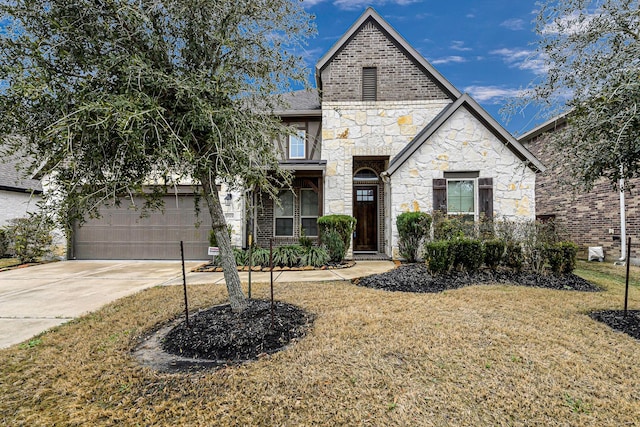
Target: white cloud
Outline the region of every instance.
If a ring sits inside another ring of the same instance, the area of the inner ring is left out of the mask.
[[[496,86],[469,86],[464,88],[464,92],[469,93],[477,102],[484,102],[492,104],[498,104],[505,100],[504,99],[518,96],[522,94],[524,90],[520,89],[507,88]]]
[[[389,4],[402,6],[422,2],[422,0],[333,0],[332,4],[343,10],[351,10],[362,9],[368,6],[375,6]],[[303,5],[307,7],[311,7],[331,0],[303,0]]]
[[[460,51],[471,51],[472,49],[464,46],[464,41],[457,40],[453,40],[451,46],[449,47],[453,50]]]
[[[503,61],[511,67],[518,68],[518,69],[530,71],[537,75],[541,75],[546,73],[548,69],[543,56],[533,51],[524,49],[515,49],[504,48],[491,51],[490,54],[501,56]]]
[[[601,14],[597,13],[589,13],[573,12],[573,13],[554,20],[554,21],[544,26],[541,31],[542,34],[559,34],[570,35],[583,33],[588,30],[594,19],[598,18]]]
[[[500,25],[501,26],[514,31],[523,30],[525,26],[525,24],[524,20],[517,18],[511,18],[513,19],[508,19],[502,22]]]
[[[468,61],[463,57],[455,55],[451,56],[449,56],[429,61],[434,65],[452,63],[463,63]]]

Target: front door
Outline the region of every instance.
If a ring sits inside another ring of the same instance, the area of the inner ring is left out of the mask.
[[[354,216],[357,220],[353,243],[354,247],[354,251],[377,251],[378,234],[377,213],[377,196],[378,190],[377,186],[356,186],[354,189]]]

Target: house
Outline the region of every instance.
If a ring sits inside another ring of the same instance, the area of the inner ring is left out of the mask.
[[[567,114],[561,114],[538,126],[519,137],[520,142],[549,167],[545,172],[539,175],[536,181],[536,218],[543,220],[553,220],[569,235],[569,239],[583,247],[602,246],[606,258],[611,260],[623,258],[621,234],[620,194],[606,179],[598,180],[592,190],[587,192],[581,190],[573,191],[570,185],[574,184],[565,170],[554,165],[553,159],[558,157],[559,153],[547,143],[552,132],[560,132],[567,124]],[[632,237],[632,259],[640,257],[640,251],[636,248],[640,237],[640,198],[637,193],[640,183],[640,179],[634,179],[627,183],[624,200],[626,207],[626,235]]]
[[[349,256],[372,255],[399,258],[395,220],[401,212],[444,210],[448,213],[464,215],[475,220],[482,216],[516,219],[533,219],[535,214],[535,181],[537,172],[544,170],[543,165],[503,128],[467,94],[462,94],[414,49],[378,14],[370,7],[316,64],[316,80],[319,96],[303,92],[291,95],[291,108],[281,114],[283,120],[298,128],[300,132],[279,143],[283,166],[295,172],[294,191],[282,190],[279,207],[268,200],[256,216],[254,226],[259,244],[266,246],[272,237],[279,244],[297,242],[301,232],[308,236],[317,236],[316,218],[323,215],[344,214],[355,216],[357,223]]]
[[[401,212],[442,210],[475,220],[482,216],[516,219],[534,219],[536,173],[545,169],[543,165],[468,95],[463,94],[448,81],[375,11],[369,8],[319,60],[315,68],[317,90],[286,94],[289,107],[276,113],[297,132],[275,143],[281,159],[281,166],[293,174],[293,190],[281,189],[278,204],[262,193],[221,193],[226,218],[233,226],[233,244],[246,246],[250,231],[260,247],[297,243],[302,234],[312,238],[317,237],[317,217],[330,214],[353,215],[358,221],[348,257],[361,256],[399,258],[395,220]],[[194,229],[194,198],[185,187],[184,193],[167,196],[165,213],[151,213],[151,217],[140,219],[137,212],[117,207],[102,213],[104,218],[90,221],[74,233],[72,256],[78,258],[179,258],[176,242],[187,240],[191,249],[187,257],[205,257],[207,228]],[[258,206],[245,217],[245,206]],[[202,209],[202,222],[206,224],[206,211]]]
[[[0,227],[7,225],[11,219],[27,217],[28,213],[37,211],[37,203],[40,199],[42,192],[42,185],[40,180],[35,179],[23,178],[21,173],[18,169],[20,156],[10,156],[0,160]]]

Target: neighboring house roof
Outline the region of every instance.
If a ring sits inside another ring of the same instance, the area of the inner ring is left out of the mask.
[[[390,176],[419,149],[422,145],[426,141],[459,109],[464,107],[480,121],[520,159],[533,170],[542,172],[546,169],[539,160],[525,148],[475,101],[469,95],[465,93],[454,102],[441,111],[424,129],[417,134],[412,141],[391,160],[387,172]]]
[[[0,159],[0,190],[20,192],[33,192],[37,194],[42,193],[42,185],[40,180],[36,179],[24,178],[20,170],[17,169],[22,162],[23,158],[18,155],[15,155]]]
[[[556,129],[565,125],[567,121],[567,117],[571,110],[563,113],[556,116],[518,137],[518,141],[522,142],[526,142],[542,134]]]
[[[425,71],[432,76],[434,80],[453,100],[457,98],[462,94],[442,75],[414,48],[389,24],[370,6],[362,15],[316,64],[316,77],[317,87],[322,90],[321,72],[340,51],[370,19],[374,21],[378,27],[382,29],[390,39],[394,41],[398,47],[404,51],[406,55]]]
[[[309,90],[301,90],[283,94],[282,97],[283,102],[288,106],[286,110],[276,111],[276,114],[282,117],[289,117],[293,116],[304,117],[311,117],[316,116],[321,117],[321,102],[317,89],[313,89]]]

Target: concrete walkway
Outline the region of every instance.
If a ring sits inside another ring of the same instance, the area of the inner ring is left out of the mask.
[[[0,349],[23,341],[50,328],[97,309],[115,300],[153,286],[182,284],[181,263],[176,261],[65,261],[0,272]],[[294,282],[348,280],[390,270],[395,266],[391,261],[361,261],[348,269],[273,272],[274,282]],[[224,284],[223,273],[195,273],[189,271],[204,262],[186,262],[187,284]],[[270,282],[270,272],[252,272],[253,283]],[[248,272],[240,272],[242,282],[247,282]]]

